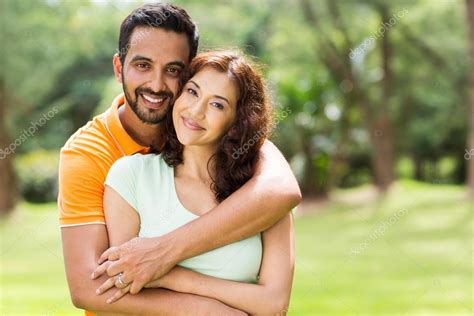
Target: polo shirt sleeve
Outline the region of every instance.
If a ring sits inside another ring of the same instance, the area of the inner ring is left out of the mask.
[[[113,189],[132,207],[137,211],[137,189],[136,191],[137,183],[137,174],[139,166],[139,160],[141,155],[136,155],[132,156],[127,156],[119,159],[113,164],[108,173],[105,181],[105,185],[109,186]]]
[[[88,224],[105,224],[105,218],[103,208],[103,198],[104,186],[103,182],[105,177],[103,170],[99,167],[92,157],[84,153],[78,151],[62,149],[60,154],[59,173],[59,193],[58,197],[59,221],[61,227],[74,226]]]

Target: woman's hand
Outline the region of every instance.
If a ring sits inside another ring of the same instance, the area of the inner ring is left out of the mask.
[[[122,297],[129,292],[131,287],[131,283],[123,283],[123,274],[119,272],[119,274],[111,276],[96,290],[96,294],[100,295],[106,292],[113,287],[118,288],[114,295],[107,299],[106,303],[112,303],[116,301]],[[93,273],[91,277],[92,279],[96,278],[105,273],[106,273],[107,269],[111,263],[110,261],[106,261],[100,265]]]
[[[188,283],[186,279],[187,274],[188,270],[178,266],[176,266],[166,274],[160,278],[152,281],[148,283],[143,287],[148,288],[164,288],[180,292],[185,292],[186,284]]]
[[[121,283],[119,283],[119,279],[120,275],[119,275],[108,278],[96,291],[96,295],[100,295],[104,293],[110,289],[115,287],[117,290],[114,294],[114,295],[108,298],[106,302],[106,303],[110,304],[118,300],[129,292],[131,286],[130,284],[126,284],[126,285],[122,287],[117,287],[117,285]]]

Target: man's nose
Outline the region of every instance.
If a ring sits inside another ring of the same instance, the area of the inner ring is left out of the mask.
[[[167,89],[166,83],[165,83],[163,74],[160,72],[158,72],[154,74],[152,79],[150,83],[150,89],[151,89],[155,92],[164,91],[168,90]]]

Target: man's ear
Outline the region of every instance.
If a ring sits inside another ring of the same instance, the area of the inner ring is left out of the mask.
[[[122,65],[118,53],[115,53],[113,57],[113,64],[114,74],[116,78],[117,81],[122,84]]]

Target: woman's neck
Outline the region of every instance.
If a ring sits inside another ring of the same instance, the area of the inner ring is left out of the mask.
[[[203,183],[210,184],[212,181],[211,175],[209,174],[209,170],[212,170],[212,165],[210,165],[208,170],[208,164],[209,160],[215,152],[215,148],[210,148],[206,146],[184,146],[183,151],[183,163],[177,166],[175,170],[175,174],[177,177],[188,178],[193,180],[197,180]]]

